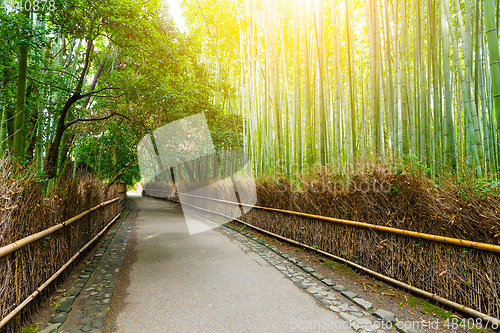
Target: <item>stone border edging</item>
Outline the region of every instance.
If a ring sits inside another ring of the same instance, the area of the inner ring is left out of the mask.
[[[322,305],[339,315],[339,317],[348,322],[352,329],[361,333],[368,332],[393,332],[397,331],[403,333],[420,333],[425,331],[420,330],[399,328],[397,326],[398,321],[394,313],[383,309],[378,309],[370,302],[360,297],[355,293],[347,291],[345,287],[336,283],[330,279],[326,279],[312,268],[300,262],[295,258],[280,251],[277,247],[273,246],[258,238],[246,232],[228,224],[224,224],[223,226],[244,236],[259,245],[267,248],[296,267],[299,268],[302,274],[297,273],[293,273],[286,267],[280,264],[284,262],[277,262],[263,256],[256,246],[249,245],[253,250],[294,282],[299,285],[309,293]],[[318,288],[317,283],[309,282],[313,279],[325,285]],[[337,299],[339,295],[348,300],[348,302],[342,302]],[[383,330],[376,327],[385,327],[381,323],[385,323],[388,327]],[[336,291],[336,295],[331,295],[328,291]],[[310,278],[301,278],[305,274]]]
[[[56,313],[52,316],[47,325],[37,331],[39,333],[54,333],[58,332],[59,328],[65,323],[68,318],[69,314],[76,299],[81,293],[83,289],[91,277],[95,269],[101,261],[104,254],[113,240],[115,235],[129,215],[131,214],[132,210],[126,209],[116,224],[106,235],[104,240],[97,249],[92,259],[83,269],[78,279],[67,291],[65,297],[62,297],[56,300],[56,305],[55,309]],[[92,331],[95,329],[102,329],[104,322],[103,318],[99,318],[98,324],[88,329],[82,328],[81,332]],[[111,299],[111,295],[107,295],[109,296],[108,306]]]

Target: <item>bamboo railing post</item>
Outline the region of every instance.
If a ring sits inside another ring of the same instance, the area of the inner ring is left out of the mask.
[[[124,207],[126,204],[127,194],[127,190],[126,185],[125,183],[120,181],[119,183],[118,181],[118,189],[119,197],[120,207]]]

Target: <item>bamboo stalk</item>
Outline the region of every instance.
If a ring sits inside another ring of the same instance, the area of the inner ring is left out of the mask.
[[[341,89],[341,76],[340,71],[341,67],[340,62],[340,51],[338,39],[338,27],[339,18],[338,20],[337,0],[331,0],[332,20],[333,30],[334,56],[335,79],[334,100],[332,111],[333,116],[332,123],[334,130],[334,136],[333,140],[335,149],[333,150],[337,156],[335,158],[335,165],[341,165],[341,152],[340,127],[341,121],[340,123],[341,97],[340,91]]]
[[[319,105],[320,139],[320,161],[322,165],[326,165],[328,157],[327,153],[326,122],[325,92],[325,83],[324,85],[326,71],[325,70],[324,47],[324,33],[323,10],[323,0],[318,0],[318,6],[317,23],[315,26],[317,32],[316,36],[317,44],[318,70],[319,78]]]
[[[485,31],[489,54],[491,82],[491,93],[495,110],[496,126],[496,142],[493,144],[498,148],[500,144],[500,85],[499,81],[500,75],[500,60],[498,36],[498,22],[495,22],[494,9],[495,1],[491,0],[482,1],[485,23]]]
[[[20,44],[19,48],[18,71],[18,78],[17,91],[15,125],[13,138],[14,144],[13,151],[13,155],[23,162],[24,158],[24,148],[26,144],[24,129],[25,116],[26,110],[25,111],[26,88],[27,71],[28,63],[28,44],[25,42]],[[29,21],[30,17],[30,13],[27,11],[23,11],[24,18]]]
[[[119,200],[121,198],[116,198],[111,200],[104,202],[65,221],[49,228],[32,235],[28,236],[17,241],[13,243],[7,245],[0,248],[0,258],[10,253],[35,241],[53,233],[58,230],[78,220],[92,212],[100,208],[108,205],[114,202]]]
[[[399,88],[401,99],[401,114],[402,142],[401,146],[403,155],[407,155],[409,152],[409,141],[408,118],[409,113],[408,100],[408,92],[407,69],[407,39],[408,41],[406,6],[406,0],[401,0],[401,22],[400,45],[399,55],[400,63],[400,75]]]
[[[450,60],[450,39],[449,28],[447,24],[445,15],[441,15],[441,19],[440,19],[443,42],[442,43],[443,53],[442,57],[443,61],[444,93],[444,134],[445,156],[446,164],[451,166],[452,172],[455,173],[457,168],[457,163],[455,153],[455,138],[452,108],[452,94]],[[440,13],[444,11],[443,7],[444,5],[442,1],[440,1]]]
[[[305,126],[304,130],[306,149],[306,164],[309,170],[312,169],[314,163],[313,152],[313,146],[312,119],[311,103],[310,80],[310,65],[309,44],[307,30],[307,8],[306,1],[304,0],[302,1],[303,9],[303,32],[304,54],[304,100],[305,122]]]
[[[353,60],[355,59],[351,54],[351,44],[353,44],[352,40],[353,36],[351,34],[351,27],[348,1],[345,1],[346,21],[347,52],[347,60],[348,66],[347,73],[348,77],[349,93],[349,103],[350,125],[350,131],[347,135],[351,144],[352,154],[352,162],[356,159],[357,155],[356,138],[356,113],[355,102],[354,87],[353,78],[356,72],[352,69],[354,61],[351,63],[351,56]]]

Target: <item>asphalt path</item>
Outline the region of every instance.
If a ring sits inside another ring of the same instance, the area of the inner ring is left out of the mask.
[[[215,229],[193,235],[189,235],[182,209],[171,203],[146,197],[128,197],[137,203],[139,209],[132,232],[135,239],[131,262],[128,274],[129,282],[124,295],[120,295],[124,303],[115,318],[116,332],[146,332],[150,333],[171,332],[320,332],[354,332],[335,313],[323,307],[315,299],[249,248]]]

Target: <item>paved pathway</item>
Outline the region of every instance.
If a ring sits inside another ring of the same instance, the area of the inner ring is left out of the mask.
[[[213,230],[190,236],[181,209],[170,203],[145,197],[135,197],[139,210],[134,227],[137,241],[135,248],[135,261],[129,274],[130,280],[124,308],[116,317],[117,332],[290,332],[316,325],[314,331],[351,332],[348,324],[291,281],[290,279],[252,250],[230,235]]]
[[[130,211],[126,211],[98,249],[94,257],[64,297],[57,301],[57,312],[39,333],[117,332],[121,333],[206,332],[354,332],[395,333],[395,328],[388,324],[397,320],[391,312],[374,308],[372,304],[322,276],[278,249],[245,232],[230,226],[225,226],[190,236],[182,210],[176,205],[162,200],[132,195],[129,202]],[[404,333],[413,333],[422,331],[397,329]],[[129,243],[131,233],[134,241]]]

